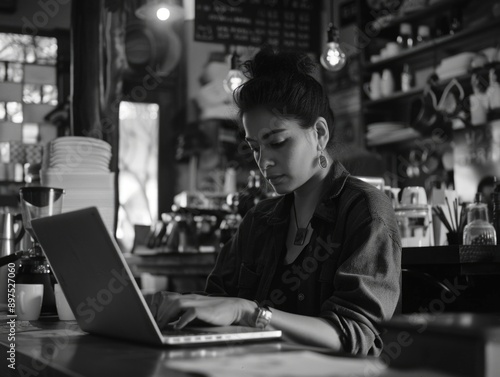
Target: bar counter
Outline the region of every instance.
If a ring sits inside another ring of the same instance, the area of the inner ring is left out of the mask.
[[[324,364],[320,366],[317,362],[302,366],[310,371],[306,376],[346,376],[415,377],[419,376],[442,377],[451,377],[452,375],[426,369],[410,370],[388,368],[375,358],[354,358],[331,354],[327,349],[307,348],[283,341],[271,341],[242,344],[236,343],[215,346],[174,348],[162,347],[155,347],[86,334],[82,332],[75,321],[59,321],[56,316],[44,317],[37,321],[24,321],[17,324],[17,331],[15,335],[15,371],[8,367],[9,342],[7,340],[8,329],[7,318],[3,313],[2,318],[0,349],[3,356],[1,363],[0,376],[53,376],[60,377],[135,376],[147,377],[160,376],[199,376],[199,374],[174,369],[172,363],[183,361],[195,365],[205,362],[224,366],[230,356],[232,363],[247,363],[249,357],[255,356],[259,360],[274,356],[282,356],[283,365],[295,362],[302,357],[319,359]],[[270,375],[258,370],[256,374],[246,374],[242,364],[240,376]],[[209,376],[227,376],[228,374],[205,370]],[[325,365],[330,366],[332,372],[324,374]],[[287,376],[296,376],[296,370],[290,370]]]

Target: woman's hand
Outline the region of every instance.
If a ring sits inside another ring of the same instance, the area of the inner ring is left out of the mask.
[[[251,301],[239,298],[225,297],[213,297],[194,294],[190,294],[182,295],[178,293],[166,292],[159,292],[154,295],[150,304],[151,311],[159,326],[161,328],[176,320],[175,328],[182,328],[195,319],[198,319],[211,324],[221,326],[234,324],[245,323],[255,310],[256,304]]]

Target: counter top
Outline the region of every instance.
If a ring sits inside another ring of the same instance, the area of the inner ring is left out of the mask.
[[[143,252],[139,254],[124,254],[125,259],[131,269],[134,276],[140,276],[140,272],[147,272],[170,276],[170,277],[181,276],[201,276],[206,278],[213,268],[218,254],[213,252],[207,253],[203,253],[199,252],[193,253],[186,252],[182,253],[176,252],[156,252],[152,249],[147,249],[149,253]]]
[[[487,274],[500,274],[500,246],[451,245],[452,246],[417,247],[403,248],[402,253],[402,268],[407,268],[412,266],[427,265],[431,265],[454,266],[460,274],[464,275]]]
[[[195,370],[202,370],[211,376],[231,376],[230,371],[224,368],[236,367],[240,369],[239,376],[270,375],[258,367],[263,363],[274,367],[277,361],[282,362],[280,368],[286,368],[289,363],[293,364],[303,360],[310,361],[312,365],[301,365],[318,376],[331,376],[331,370],[336,369],[335,376],[364,376],[369,367],[372,371],[369,375],[384,377],[414,377],[422,375],[436,377],[451,377],[451,375],[421,369],[403,370],[394,370],[383,365],[379,360],[372,358],[354,358],[328,354],[328,350],[303,347],[281,341],[273,341],[243,344],[227,344],[218,346],[175,348],[153,347],[96,336],[83,333],[75,321],[59,321],[55,318],[48,317],[37,321],[17,323],[15,338],[15,371],[7,367],[9,362],[4,356],[0,362],[0,374],[11,376],[50,376],[63,377],[130,376],[152,377],[159,376],[199,376]],[[10,329],[4,314],[1,318],[1,331],[0,350],[3,355],[9,354],[10,342],[6,339]],[[285,375],[296,376],[296,371],[289,370]],[[251,365],[257,370],[244,370]]]

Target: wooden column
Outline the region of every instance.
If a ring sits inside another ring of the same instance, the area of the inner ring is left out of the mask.
[[[72,16],[71,43],[72,54],[71,77],[71,126],[72,134],[76,136],[88,136],[104,140],[111,144],[113,153],[111,164],[111,170],[116,172],[118,168],[118,140],[119,104],[122,93],[122,74],[126,65],[125,50],[125,26],[126,18],[122,2],[116,1],[92,0],[94,1],[73,1]]]
[[[112,146],[111,171],[115,172],[115,227],[117,222],[117,210],[119,205],[118,190],[119,105],[122,94],[123,71],[126,65],[125,48],[125,34],[126,14],[123,8],[126,2],[109,0],[94,0],[90,1],[72,1],[71,40],[71,133],[76,136],[83,136],[92,137],[106,141]]]

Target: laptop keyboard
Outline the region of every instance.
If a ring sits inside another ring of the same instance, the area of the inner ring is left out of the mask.
[[[180,329],[169,328],[162,330],[162,335],[171,336],[179,336],[208,335],[213,335],[214,333],[212,332],[200,330],[192,329],[193,328],[187,329]]]

